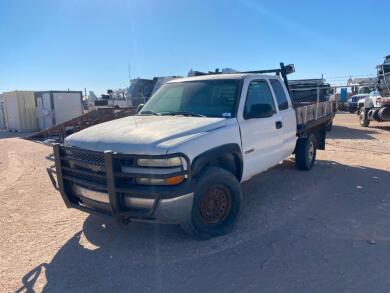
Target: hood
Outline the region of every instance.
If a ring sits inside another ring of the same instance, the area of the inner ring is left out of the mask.
[[[101,151],[110,150],[122,153],[133,154],[165,154],[169,147],[195,136],[222,127],[226,126],[226,118],[194,117],[172,116],[130,116],[123,118],[114,120],[93,126],[76,133],[70,136],[65,139],[65,145],[80,148],[97,151]]]

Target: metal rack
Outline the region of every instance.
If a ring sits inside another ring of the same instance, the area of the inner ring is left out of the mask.
[[[272,69],[259,70],[249,71],[236,71],[229,73],[225,73],[228,74],[240,73],[255,74],[266,74],[273,73],[283,78],[287,90],[289,90],[289,86],[288,82],[287,75],[295,72],[295,68],[293,64],[286,65],[285,66],[283,62],[280,63],[280,68]],[[196,71],[194,72],[194,76],[212,75],[215,74],[223,74],[223,72],[218,69],[214,70],[216,71],[210,71],[207,73]]]
[[[97,110],[94,110],[55,126],[45,129],[30,136],[26,139],[34,140],[56,139],[59,142],[63,142],[66,136],[84,129],[94,125],[116,119],[134,115],[136,114],[136,108],[132,107],[133,108],[123,108],[119,109],[111,108],[101,108]]]

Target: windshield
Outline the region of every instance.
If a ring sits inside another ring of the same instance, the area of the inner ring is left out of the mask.
[[[147,114],[168,115],[170,114],[199,116],[216,117],[222,117],[229,118],[235,116],[236,102],[238,98],[240,85],[240,80],[204,80],[200,81],[195,81],[175,83],[166,84],[151,98],[143,108],[140,114],[143,115]]]

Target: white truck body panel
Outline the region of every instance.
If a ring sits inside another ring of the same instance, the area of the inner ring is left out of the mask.
[[[283,89],[285,93],[286,97],[288,97],[288,105],[289,103],[288,109],[282,110],[277,109],[279,118],[282,122],[283,127],[281,128],[282,132],[281,133],[282,155],[282,161],[289,157],[292,153],[294,151],[297,139],[296,133],[297,129],[296,130],[297,120],[295,111],[293,108],[291,100],[289,97],[289,94],[283,82],[281,82]],[[275,104],[276,100],[275,92],[272,90],[274,97]]]
[[[241,126],[242,143],[244,167],[243,174],[244,181],[249,179],[253,176],[273,166],[282,160],[282,150],[281,137],[276,133],[280,130],[275,129],[275,124],[277,120],[276,115],[272,116],[273,117],[258,119],[253,119],[242,121]],[[261,140],[257,138],[261,136]]]
[[[264,80],[275,79],[275,77],[268,75],[258,75],[249,77],[244,80],[237,117],[241,129],[244,166],[243,173],[243,181],[249,180],[253,176],[274,166],[291,155],[294,149],[296,141],[296,123],[295,112],[292,106],[290,99],[288,99],[289,107],[287,110],[279,111],[278,107],[276,106],[276,113],[271,117],[245,120],[243,116],[247,93],[250,82],[257,80]],[[277,121],[282,121],[283,127],[277,130],[275,126]],[[275,105],[277,104],[277,100],[270,84],[268,83],[273,95]],[[283,87],[287,97],[289,97],[288,93],[282,82]]]
[[[236,144],[241,147],[240,132],[239,126],[236,119],[229,119],[221,118],[225,121],[218,126],[218,128],[216,124],[212,130],[199,132],[194,135],[190,135],[186,137],[177,138],[176,140],[166,141],[160,144],[161,147],[168,147],[168,153],[177,153],[179,152],[184,153],[188,156],[191,161],[199,155],[207,151],[222,145],[229,144]],[[204,118],[196,118],[199,119],[206,119]],[[188,117],[184,118],[188,120]],[[212,119],[218,119],[217,117]]]

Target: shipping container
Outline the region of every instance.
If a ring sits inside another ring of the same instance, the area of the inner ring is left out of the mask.
[[[83,114],[82,95],[82,91],[41,91],[35,93],[35,98],[37,109],[37,115],[39,123],[39,128],[42,130],[56,125],[79,116]]]
[[[39,129],[38,125],[38,121],[36,113],[35,95],[33,91],[13,91],[3,93],[5,118],[6,128],[13,131],[35,131]]]

